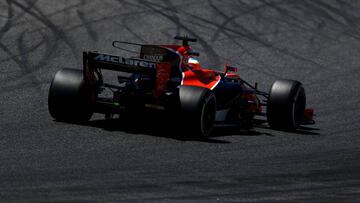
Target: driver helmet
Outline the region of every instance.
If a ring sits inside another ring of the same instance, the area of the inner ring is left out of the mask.
[[[188,65],[192,68],[199,69],[200,68],[200,64],[198,60],[198,59],[191,57],[188,59]]]

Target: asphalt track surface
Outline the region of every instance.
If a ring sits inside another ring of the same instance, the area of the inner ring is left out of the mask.
[[[163,202],[232,202],[360,202],[360,126],[359,122],[360,50],[360,0],[322,0],[242,1],[188,0],[181,1],[109,0],[100,1],[40,0],[1,0],[0,8],[0,202],[40,202],[44,201],[65,202],[144,201]],[[104,120],[101,115],[95,115],[87,126],[56,122],[50,117],[47,107],[47,98],[50,82],[56,71],[65,67],[81,68],[83,50],[97,50],[102,52],[118,54],[118,50],[111,47],[112,40],[123,40],[141,43],[174,43],[172,37],[177,34],[186,34],[200,39],[194,47],[202,53],[200,59],[204,66],[221,68],[225,62],[238,67],[241,75],[252,83],[258,80],[260,89],[267,90],[273,81],[280,78],[288,78],[302,81],[306,89],[308,105],[316,109],[316,125],[292,133],[272,130],[264,126],[248,131],[217,129],[213,136],[206,140],[198,140],[175,134],[181,126],[164,129],[165,122],[147,122],[140,119],[138,124],[114,120]]]

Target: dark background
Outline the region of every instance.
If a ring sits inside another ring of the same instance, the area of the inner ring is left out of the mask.
[[[81,201],[87,202],[120,201],[190,201],[199,202],[220,201],[253,202],[283,201],[287,202],[306,201],[339,202],[360,200],[360,140],[359,136],[360,38],[360,2],[356,0],[285,0],[279,1],[261,0],[257,1],[195,0],[174,1],[116,0],[91,1],[79,0],[1,0],[0,5],[0,202]],[[172,136],[178,129],[164,130],[163,124],[143,124],[138,126],[114,121],[102,121],[101,115],[95,115],[89,125],[77,125],[54,122],[47,111],[47,98],[50,82],[56,71],[65,67],[82,68],[82,50],[94,50],[115,54],[121,53],[110,46],[113,39],[142,43],[173,43],[175,34],[185,34],[198,38],[198,43],[193,46],[202,53],[200,60],[204,66],[221,69],[225,62],[239,68],[240,75],[253,83],[257,80],[260,89],[267,91],[274,80],[281,78],[288,78],[302,81],[306,89],[308,105],[316,109],[316,125],[296,133],[280,132],[263,127],[245,131],[218,129],[210,140],[193,140]]]

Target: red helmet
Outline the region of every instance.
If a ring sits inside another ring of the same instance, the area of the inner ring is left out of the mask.
[[[188,53],[186,48],[182,46],[181,47],[177,49],[177,52],[183,56],[183,55],[187,55]]]

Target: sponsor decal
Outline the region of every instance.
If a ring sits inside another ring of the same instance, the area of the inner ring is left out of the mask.
[[[163,61],[164,56],[162,55],[145,55],[143,56],[144,58],[145,59],[158,62]]]
[[[100,54],[94,58],[94,60],[104,62],[108,62],[125,65],[135,66],[147,68],[154,68],[156,67],[156,63],[135,59],[126,58],[115,56]]]

